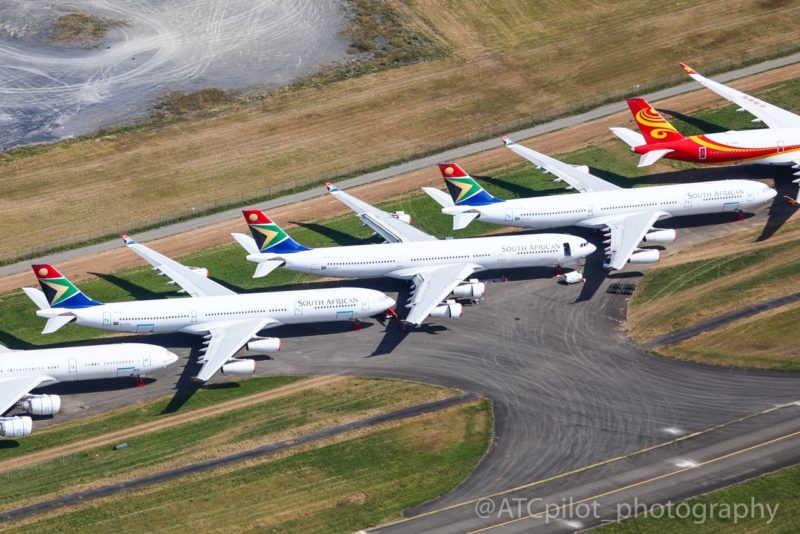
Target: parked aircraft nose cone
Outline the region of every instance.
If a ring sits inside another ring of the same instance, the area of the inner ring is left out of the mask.
[[[396,305],[396,300],[392,298],[387,295],[383,294],[381,300],[380,311],[384,311]]]
[[[777,191],[776,190],[772,188],[768,188],[766,194],[765,202],[772,199],[777,195]]]
[[[179,356],[170,351],[165,349],[165,352],[162,358],[162,363],[165,367],[170,365],[178,361]]]
[[[597,247],[591,243],[587,242],[586,246],[584,248],[587,252],[586,251],[586,256],[588,256],[594,253],[597,249]]]

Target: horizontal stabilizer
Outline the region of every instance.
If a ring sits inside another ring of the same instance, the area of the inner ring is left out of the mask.
[[[49,303],[46,297],[42,291],[38,289],[26,287],[21,288],[25,293],[34,303],[39,309],[49,309],[50,307]]]
[[[282,266],[285,262],[282,260],[270,260],[258,263],[253,278],[260,278],[266,276],[270,273],[277,268]]]
[[[661,150],[653,150],[642,155],[638,164],[638,167],[644,167],[649,166],[655,163],[667,154],[675,151],[671,149],[663,149]]]
[[[424,192],[429,195],[432,199],[445,208],[454,206],[453,200],[449,194],[437,189],[430,187],[423,187]]]
[[[248,254],[259,254],[260,252],[258,247],[254,239],[250,236],[240,233],[231,233],[232,237],[245,249]]]
[[[77,318],[73,315],[59,315],[49,319],[46,324],[42,332],[43,334],[47,334],[52,333],[58,330],[65,325],[75,320]]]
[[[637,147],[646,144],[645,138],[642,134],[626,128],[618,127],[609,128],[614,134],[631,147]]]
[[[453,230],[459,230],[465,228],[475,219],[479,216],[479,213],[474,211],[460,213],[454,216],[453,225]]]

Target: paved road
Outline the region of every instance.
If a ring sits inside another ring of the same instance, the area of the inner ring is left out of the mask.
[[[800,406],[793,404],[768,409],[761,413],[655,448],[641,451],[547,480],[533,481],[518,487],[403,520],[371,531],[385,533],[448,532],[570,532],[624,519],[650,511],[655,515],[666,513],[662,507],[668,503],[677,504],[683,499],[800,463]],[[741,519],[749,519],[748,514],[763,525],[781,513],[780,507],[771,513],[761,507],[747,508],[751,501],[736,502]],[[702,520],[713,508],[684,505],[673,509],[674,516]]]
[[[490,139],[456,148],[346,180],[341,181],[338,185],[345,189],[381,180],[416,170],[429,167],[444,160],[453,160],[498,147],[497,139]],[[627,109],[625,102],[621,101],[602,106],[581,114],[570,116],[533,127],[509,133],[511,137],[520,140],[547,133],[619,112]],[[215,223],[240,217],[240,208],[237,208],[162,227],[145,232],[136,233],[139,241],[146,242],[184,232]],[[69,259],[118,248],[118,241],[114,239],[106,242],[16,263],[0,267],[0,276],[6,276],[27,270],[31,263],[52,263],[57,264]],[[715,80],[726,82],[795,63],[800,62],[800,52],[788,56],[756,64],[715,76]],[[261,208],[267,210],[328,194],[324,187],[317,187],[261,203]],[[697,83],[690,82],[644,95],[651,102],[700,89]]]
[[[268,444],[220,457],[164,471],[159,471],[152,474],[114,484],[93,489],[64,495],[52,500],[44,501],[28,506],[0,513],[0,522],[15,520],[94,499],[112,496],[122,492],[172,480],[190,474],[217,468],[244,461],[271,455],[295,447],[355,430],[418,416],[451,407],[477,398],[476,395],[467,393],[432,402],[409,407],[383,414],[327,428],[287,440]]]

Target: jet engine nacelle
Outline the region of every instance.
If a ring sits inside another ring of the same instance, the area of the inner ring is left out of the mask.
[[[265,338],[259,338],[251,341],[246,344],[246,349],[253,352],[272,353],[280,351],[282,343],[280,338],[269,337]]]
[[[28,413],[35,415],[54,415],[60,412],[61,402],[60,396],[56,395],[33,395],[30,396],[20,403],[21,408]]]
[[[677,231],[674,229],[658,229],[660,230],[655,230],[645,235],[643,241],[651,243],[663,243],[665,244],[674,242],[677,238]]]
[[[447,301],[447,302],[435,308],[430,314],[431,317],[438,318],[460,318],[463,314],[463,308],[462,304],[451,301]]]
[[[590,173],[590,169],[588,165],[573,165],[574,168],[584,172],[586,173]]]
[[[403,222],[407,224],[411,224],[412,218],[411,220],[411,215],[406,213],[403,211],[396,211],[394,215],[398,219]]]
[[[640,264],[644,264],[655,263],[659,261],[660,255],[659,251],[656,249],[645,249],[634,253],[630,256],[629,263]]]
[[[29,436],[32,431],[32,419],[27,416],[0,417],[0,436],[11,438],[16,438]]]
[[[204,278],[208,278],[209,272],[208,268],[200,267],[189,267],[190,270],[204,277]],[[175,281],[170,280],[166,284],[170,286],[177,285]],[[182,293],[186,293],[183,290]]]
[[[478,282],[476,280],[457,286],[453,291],[453,296],[457,298],[461,298],[476,299],[481,298],[484,296],[486,289],[486,284],[482,282]]]
[[[255,360],[249,359],[234,359],[223,365],[221,369],[222,374],[233,374],[250,375],[254,374],[256,364]]]

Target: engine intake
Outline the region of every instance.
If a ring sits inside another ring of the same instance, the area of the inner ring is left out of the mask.
[[[408,214],[403,211],[396,211],[394,215],[399,220],[407,224],[411,224],[412,219],[410,214]]]
[[[244,375],[251,375],[255,373],[256,361],[251,359],[234,359],[223,365],[221,369],[221,374]]]
[[[11,438],[16,438],[29,436],[32,431],[32,419],[27,416],[0,417],[0,436]]]
[[[269,337],[265,338],[258,338],[251,341],[246,344],[246,350],[253,352],[272,353],[280,351],[282,343],[280,338]]]
[[[659,262],[660,256],[659,250],[655,249],[643,249],[638,251],[631,255],[629,259],[629,263],[640,264],[647,264]]]
[[[449,299],[447,302],[435,308],[430,314],[431,317],[438,318],[460,318],[463,314],[463,305]]]
[[[478,299],[484,296],[486,289],[486,284],[482,282],[478,282],[477,280],[470,280],[469,282],[458,286],[453,290],[453,296],[457,298]]]
[[[677,238],[677,231],[674,229],[658,229],[646,234],[643,240],[644,242],[655,243],[661,243],[665,244],[674,242]]]
[[[61,400],[59,395],[31,395],[20,403],[21,408],[32,415],[54,415],[60,412]]]

